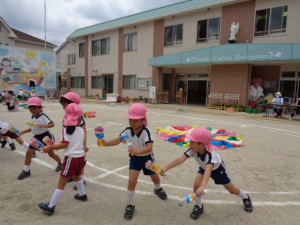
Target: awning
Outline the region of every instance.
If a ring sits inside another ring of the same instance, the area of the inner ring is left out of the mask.
[[[296,43],[286,44],[229,44],[212,47],[208,48],[200,49],[184,52],[174,54],[151,58],[149,59],[148,64],[149,66],[156,67],[183,65],[208,64],[231,63],[240,63],[263,62],[269,62],[292,61],[300,61],[300,44]]]

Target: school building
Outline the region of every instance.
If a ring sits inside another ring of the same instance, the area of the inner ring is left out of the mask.
[[[240,104],[246,106],[249,99],[249,88],[255,78],[261,79],[265,95],[281,91],[284,97],[294,99],[300,97],[300,36],[299,15],[300,1],[296,0],[189,0],[139,13],[76,30],[69,36],[64,44],[56,50],[59,74],[64,82],[65,90],[72,90],[84,96],[97,96],[105,98],[107,93],[115,93],[123,97],[128,96],[132,98],[140,96],[149,97],[149,89],[155,87],[157,101],[175,103],[177,91],[182,91],[183,95],[181,100],[186,104],[208,105],[208,96],[212,93],[229,93],[238,95]]]

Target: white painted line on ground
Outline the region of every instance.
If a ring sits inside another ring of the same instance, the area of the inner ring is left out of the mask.
[[[277,202],[269,201],[256,201],[252,203],[255,206],[300,206],[300,202],[294,201]],[[127,191],[127,188],[121,187],[115,185],[109,184],[93,179],[86,177],[85,176],[85,180],[91,183],[101,186],[111,188],[116,190]],[[208,200],[204,199],[203,202],[208,204],[227,205],[241,205],[241,201],[237,201],[217,200]],[[55,167],[42,160],[35,158],[34,157],[33,161],[39,164],[49,168],[54,169]],[[91,163],[87,162],[87,165],[91,166],[107,173],[115,174],[116,170],[112,171],[109,171],[106,169],[101,168],[97,167]],[[155,194],[152,192],[143,191],[139,190],[136,190],[136,193],[144,195],[150,195],[154,196]],[[181,196],[169,195],[168,194],[168,199],[179,200],[180,200],[185,196],[179,197]],[[22,155],[23,156],[25,156],[25,152],[24,152],[20,150],[15,150],[15,152]],[[285,193],[287,192],[270,192],[273,194],[280,194]],[[125,165],[124,167],[118,168],[119,171],[125,168]],[[300,192],[292,192],[291,193],[297,194]],[[170,187],[175,187],[172,185],[168,185]],[[259,192],[252,192],[254,193],[258,193],[259,195]],[[212,190],[206,190],[208,192]],[[167,185],[162,185],[162,186],[166,186]],[[148,182],[151,183],[152,185],[152,182]]]
[[[118,168],[114,170],[108,172],[97,177],[95,178],[97,179],[105,177],[109,175],[117,172],[122,170],[126,168],[128,168],[128,166],[125,166]]]

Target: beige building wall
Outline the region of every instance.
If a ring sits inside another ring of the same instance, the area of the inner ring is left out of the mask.
[[[221,8],[207,9],[193,13],[182,15],[172,17],[165,20],[165,27],[174,25],[183,24],[183,43],[176,46],[168,46],[164,47],[164,55],[173,54],[184,51],[188,51],[197,49],[202,48],[206,48],[219,45],[221,41],[217,40],[201,43],[197,43],[197,33],[198,21],[203,20],[219,17],[221,17]]]

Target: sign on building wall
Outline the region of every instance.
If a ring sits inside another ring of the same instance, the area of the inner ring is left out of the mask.
[[[56,88],[55,57],[54,51],[53,53],[51,53],[37,50],[21,48],[4,46],[0,46],[0,90],[4,89],[17,91],[21,88],[24,90],[29,90],[29,91],[33,89],[37,92],[38,96],[45,96],[45,90],[57,89]]]

